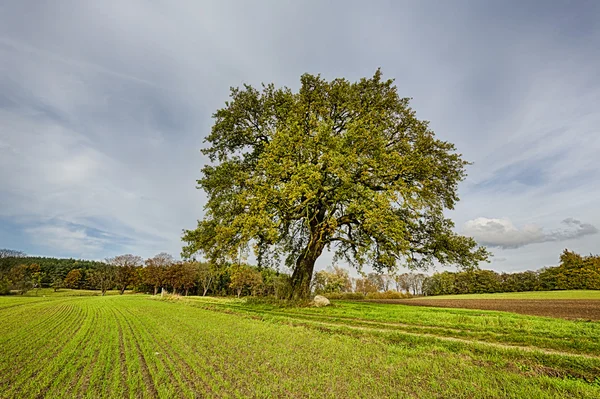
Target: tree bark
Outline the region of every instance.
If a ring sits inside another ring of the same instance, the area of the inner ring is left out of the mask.
[[[158,287],[156,286],[154,286],[154,296],[156,296],[158,291]]]
[[[325,244],[317,235],[313,235],[313,236],[305,249],[296,261],[296,265],[291,278],[291,288],[290,299],[295,300],[300,300],[307,299],[310,295],[310,285],[315,263],[317,259],[321,254]]]

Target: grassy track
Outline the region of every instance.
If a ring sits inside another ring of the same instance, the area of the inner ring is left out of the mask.
[[[328,308],[282,308],[267,304],[254,304],[233,300],[193,298],[170,302],[137,295],[99,297],[95,296],[0,297],[0,318],[3,322],[0,337],[0,398],[147,397],[173,398],[184,397],[417,397],[487,398],[498,397],[560,398],[600,398],[600,324],[458,309],[438,309],[382,304],[339,302]]]
[[[600,300],[600,290],[567,290],[565,291],[541,291],[519,292],[485,294],[442,295],[438,296],[421,297],[417,298],[420,300],[431,299],[596,299]]]

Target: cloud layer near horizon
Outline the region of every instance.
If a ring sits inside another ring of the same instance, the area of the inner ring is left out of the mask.
[[[504,249],[513,249],[532,244],[548,242],[558,242],[572,240],[589,235],[598,234],[598,229],[592,225],[572,218],[568,218],[562,221],[564,228],[547,232],[540,226],[533,224],[526,225],[519,229],[508,219],[490,219],[481,217],[466,222],[463,231],[464,234],[474,237],[481,245],[492,247],[498,247]]]
[[[181,229],[192,228],[202,215],[205,196],[194,187],[205,159],[198,153],[212,123],[210,115],[227,100],[229,86],[267,82],[298,88],[301,73],[320,73],[326,78],[345,77],[354,81],[382,67],[384,75],[395,79],[401,95],[411,97],[418,117],[429,120],[438,137],[453,142],[469,162],[469,177],[460,187],[461,202],[449,215],[467,232],[492,246],[496,256],[490,267],[502,270],[521,270],[556,263],[564,244],[581,253],[598,252],[597,239],[590,228],[600,225],[600,166],[596,156],[600,147],[600,50],[600,3],[592,1],[566,4],[531,1],[480,2],[476,1],[430,2],[289,1],[149,2],[143,0],[92,2],[46,0],[3,2],[0,6],[0,246],[24,250],[31,254],[101,258],[129,251],[147,257],[161,251],[179,254]],[[557,221],[573,218],[568,226],[557,227]],[[325,255],[318,265],[325,268],[331,259]]]

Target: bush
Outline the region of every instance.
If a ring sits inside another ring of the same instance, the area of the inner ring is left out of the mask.
[[[3,277],[1,278],[0,279],[0,295],[6,295],[10,294],[10,282],[7,278]]]
[[[161,295],[152,296],[151,298],[157,300],[165,301],[170,302],[187,301],[188,299],[181,295],[176,293],[169,293],[165,291],[165,293]]]
[[[361,293],[349,292],[339,292],[335,293],[328,293],[324,295],[326,297],[331,300],[332,299],[353,300],[361,300],[365,299],[365,295]]]
[[[411,296],[410,295],[395,291],[386,291],[384,292],[371,292],[366,295],[366,299],[401,299],[408,298]]]

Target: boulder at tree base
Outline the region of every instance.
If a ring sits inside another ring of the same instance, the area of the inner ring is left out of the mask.
[[[313,302],[316,307],[322,307],[330,305],[330,301],[325,297],[320,295],[318,295],[314,297]]]

